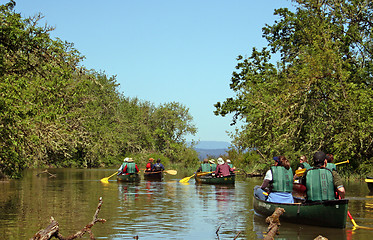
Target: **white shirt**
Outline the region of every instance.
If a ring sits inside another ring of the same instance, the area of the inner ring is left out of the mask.
[[[272,171],[270,170],[269,169],[266,173],[264,180],[267,180],[272,181],[273,179]]]

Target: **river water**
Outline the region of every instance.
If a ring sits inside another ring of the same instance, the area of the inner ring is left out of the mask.
[[[66,237],[75,233],[91,222],[101,196],[103,201],[98,217],[108,220],[104,223],[97,223],[92,228],[92,232],[97,239],[134,239],[137,235],[139,239],[232,239],[261,239],[267,228],[264,218],[255,215],[252,207],[252,190],[255,185],[261,184],[262,178],[246,178],[238,175],[235,186],[196,185],[194,179],[190,180],[188,184],[180,184],[179,180],[188,175],[180,173],[174,176],[166,175],[163,181],[147,181],[143,179],[138,183],[121,183],[116,181],[114,176],[108,183],[102,183],[99,179],[110,176],[116,169],[52,169],[48,171],[57,177],[50,177],[45,173],[36,175],[44,170],[27,170],[23,179],[0,182],[0,239],[29,239],[39,230],[47,227],[51,216],[59,223],[60,233]],[[334,229],[293,224],[282,222],[280,233],[276,239],[313,239],[319,235],[332,239],[373,239],[373,196],[370,197],[368,188],[364,182],[345,182],[347,196],[350,200],[349,209],[356,222],[360,226],[372,227],[372,230],[360,229],[354,229],[348,218],[346,229]],[[85,234],[83,239],[89,239],[89,235]]]

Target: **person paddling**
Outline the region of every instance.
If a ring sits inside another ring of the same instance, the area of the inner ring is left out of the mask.
[[[123,169],[124,169],[128,162],[128,159],[130,158],[125,158],[123,161],[123,162],[118,170],[118,174],[116,175],[119,175],[123,173]]]
[[[152,172],[157,172],[164,171],[165,169],[162,163],[161,164],[161,159],[158,158],[156,162],[153,166],[152,168]]]
[[[207,158],[203,160],[203,162],[196,172],[211,172],[211,167],[209,163],[209,161]]]
[[[218,177],[223,177],[230,176],[231,174],[231,169],[227,163],[225,162],[224,161],[222,158],[218,158],[217,163],[218,161],[218,165],[215,172],[215,176]]]
[[[127,163],[125,167],[123,168],[122,173],[123,174],[127,175],[134,174],[139,172],[138,166],[137,165],[132,158],[129,158],[127,161]]]
[[[266,173],[265,177],[261,186],[256,186],[254,189],[254,193],[259,199],[264,200],[271,202],[282,203],[295,203],[292,195],[293,187],[293,174],[290,165],[289,161],[283,156],[275,157],[273,157],[274,162],[274,166],[271,167]],[[267,187],[269,190],[269,194],[266,193]]]
[[[153,166],[153,163],[154,159],[153,158],[149,158],[149,161],[146,165],[145,173],[146,172],[150,172]]]
[[[337,171],[336,166],[333,162],[334,158],[335,157],[331,154],[326,154],[326,158],[327,162],[326,168],[327,168],[333,171]]]
[[[317,201],[332,200],[338,198],[335,193],[337,193],[342,200],[345,196],[345,189],[343,185],[342,180],[337,171],[333,171],[327,168],[326,167],[327,163],[326,154],[321,151],[314,153],[313,159],[314,163],[314,167],[310,169],[305,172],[304,180],[303,184],[306,186],[307,196],[307,201]]]

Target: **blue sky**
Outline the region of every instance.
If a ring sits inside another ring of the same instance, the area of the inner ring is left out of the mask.
[[[196,137],[188,137],[188,140],[215,141],[231,141],[226,131],[232,132],[235,127],[230,126],[232,116],[221,117],[213,114],[215,103],[235,95],[229,87],[231,77],[237,63],[236,59],[238,55],[248,56],[254,46],[260,48],[266,45],[261,29],[267,24],[272,25],[277,16],[273,15],[274,9],[282,7],[291,7],[291,1],[283,0],[212,0],[187,0],[111,0],[107,1],[87,0],[16,0],[16,12],[20,12],[25,17],[42,13],[47,24],[56,28],[52,36],[74,43],[75,48],[81,52],[86,58],[83,63],[86,68],[104,72],[109,76],[116,75],[121,91],[125,96],[138,98],[158,105],[169,102],[179,102],[188,107],[198,130]],[[0,0],[4,3],[9,1]]]

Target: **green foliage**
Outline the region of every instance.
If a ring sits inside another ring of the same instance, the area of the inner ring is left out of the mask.
[[[274,12],[281,18],[272,26],[264,26],[262,35],[268,40],[268,47],[259,51],[254,48],[251,55],[246,59],[240,56],[229,87],[236,92],[236,96],[217,103],[215,114],[223,116],[229,113],[234,113],[233,124],[238,119],[243,119],[246,124],[236,137],[235,143],[242,149],[259,149],[266,156],[284,155],[295,163],[299,154],[311,157],[314,152],[320,150],[334,154],[337,161],[352,159],[359,166],[373,157],[372,119],[371,114],[373,105],[372,92],[372,32],[372,16],[373,4],[367,1],[333,1],[299,0],[295,14],[287,9],[279,9]],[[271,62],[272,54],[277,54],[282,58],[275,65]]]
[[[0,140],[1,144],[0,157],[0,172],[11,177],[20,177],[23,169],[29,167],[97,167],[120,163],[125,156],[144,156],[148,154],[159,153],[165,161],[190,163],[195,161],[197,153],[186,146],[184,137],[188,134],[195,134],[196,129],[192,123],[192,119],[187,108],[179,103],[169,103],[156,107],[149,102],[126,98],[118,92],[118,84],[115,76],[109,77],[104,73],[86,69],[80,65],[83,58],[71,43],[64,42],[59,39],[51,39],[49,33],[54,29],[47,26],[39,27],[38,23],[42,16],[23,19],[20,14],[14,12],[15,1],[0,6]]]

